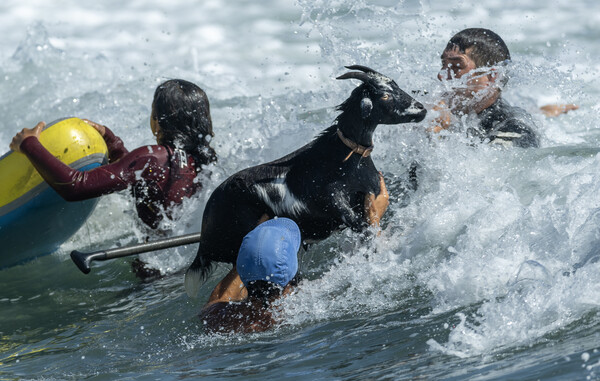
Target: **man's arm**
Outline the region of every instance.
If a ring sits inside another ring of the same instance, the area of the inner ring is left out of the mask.
[[[438,133],[449,128],[452,122],[452,115],[450,110],[447,106],[444,101],[440,101],[439,103],[432,107],[432,111],[438,114],[438,116],[432,120],[431,125],[426,131],[430,132]]]
[[[247,295],[247,291],[237,272],[235,265],[230,272],[217,284],[211,293],[208,301],[203,308],[204,310],[216,303],[221,302],[240,301],[246,299]]]
[[[126,188],[128,184],[119,175],[120,171],[110,172],[105,169],[111,166],[103,166],[87,172],[82,172],[71,168],[52,155],[39,141],[39,136],[46,123],[40,122],[32,129],[25,128],[20,132],[16,134],[9,147],[14,151],[24,153],[36,169],[48,184],[67,201],[77,201],[96,197]]]
[[[82,172],[71,168],[56,158],[39,142],[36,135],[27,137],[21,143],[19,147],[20,152],[24,153],[46,182],[62,197],[68,201],[76,201],[88,199],[126,189],[129,185],[136,184],[141,170],[141,176],[148,181],[157,181],[153,178],[161,176],[168,158],[166,150],[156,151],[151,155],[147,147],[140,147],[117,162],[98,167],[91,170]]]
[[[551,104],[540,107],[541,112],[548,117],[555,117],[566,113],[570,111],[579,109],[579,106],[572,104]]]
[[[124,145],[123,141],[117,136],[107,127],[105,126],[87,119],[82,120],[91,126],[98,131],[103,138],[107,146],[109,154],[109,164],[117,161],[127,154],[129,152]]]

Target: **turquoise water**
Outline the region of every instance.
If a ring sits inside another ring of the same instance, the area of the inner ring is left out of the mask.
[[[302,254],[300,267],[306,278],[295,293],[281,303],[284,324],[269,332],[252,335],[205,335],[197,315],[215,284],[229,269],[219,266],[195,300],[185,296],[182,273],[197,251],[194,245],[142,256],[168,275],[150,283],[135,279],[127,259],[95,264],[89,276],[79,272],[69,259],[70,250],[94,250],[139,242],[148,234],[136,222],[128,193],[105,196],[83,228],[51,255],[0,272],[0,379],[72,380],[231,379],[448,379],[600,379],[600,268],[598,248],[600,244],[600,157],[598,48],[600,6],[593,1],[553,1],[544,6],[536,1],[375,1],[207,1],[196,4],[182,0],[137,2],[5,1],[0,6],[0,114],[0,145],[6,148],[17,130],[73,114],[109,125],[130,147],[153,142],[149,126],[150,105],[155,85],[168,78],[184,78],[200,84],[210,97],[215,133],[213,144],[220,158],[201,193],[178,210],[179,223],[171,227],[176,235],[198,231],[203,207],[212,190],[231,173],[248,166],[275,159],[304,144],[332,122],[341,103],[356,84],[335,80],[348,64],[364,64],[393,77],[404,90],[429,89],[431,101],[441,90],[436,78],[440,54],[451,35],[466,27],[487,27],[499,33],[508,44],[515,62],[504,98],[532,113],[542,140],[541,149],[504,151],[484,145],[471,145],[460,132],[431,141],[423,130],[427,124],[378,127],[373,160],[384,173],[392,197],[381,237],[363,245],[352,232],[339,233]],[[582,109],[554,119],[545,118],[536,108],[551,102],[574,102]],[[418,191],[406,192],[402,184],[413,159],[421,164]]]

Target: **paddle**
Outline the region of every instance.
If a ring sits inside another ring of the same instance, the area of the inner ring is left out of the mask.
[[[163,239],[152,242],[143,243],[125,247],[96,251],[97,252],[86,253],[75,250],[71,252],[70,256],[73,261],[84,274],[88,274],[91,270],[90,265],[91,261],[101,261],[113,259],[137,254],[147,252],[199,242],[200,238],[200,233],[194,233],[185,235]]]

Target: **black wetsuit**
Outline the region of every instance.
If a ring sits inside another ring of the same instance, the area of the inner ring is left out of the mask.
[[[521,108],[512,106],[500,97],[496,102],[477,115],[472,116],[476,119],[471,121],[476,123],[477,127],[468,127],[467,133],[491,144],[500,144],[507,147],[535,148],[539,147],[539,139],[533,127],[535,124],[531,115]],[[408,179],[403,182],[399,181],[392,181],[387,184],[388,191],[405,195],[408,189],[414,191],[418,188],[418,178],[419,164],[416,160],[410,164],[407,174]],[[403,200],[403,204],[409,201]],[[416,90],[412,92],[419,94]]]
[[[478,128],[470,128],[467,133],[479,137],[483,140],[488,140],[492,144],[499,144],[510,147],[533,148],[539,147],[539,140],[533,128],[534,123],[531,115],[521,108],[512,106],[499,97],[495,103],[477,115],[479,121]]]

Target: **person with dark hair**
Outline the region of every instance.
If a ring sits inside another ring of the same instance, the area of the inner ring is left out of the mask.
[[[274,315],[273,304],[282,297],[290,293],[297,284],[298,261],[297,256],[301,241],[301,233],[296,223],[290,219],[279,217],[262,223],[244,237],[238,255],[236,265],[215,287],[200,314],[206,329],[213,332],[234,332],[243,333],[260,332],[270,329],[279,322]]]
[[[440,114],[431,130],[437,132],[450,127],[454,119],[470,115],[476,116],[477,127],[468,128],[469,133],[491,143],[525,148],[539,146],[539,140],[533,127],[534,123],[530,114],[520,108],[511,106],[501,97],[502,89],[508,80],[508,68],[511,58],[509,50],[500,36],[490,30],[482,28],[469,28],[458,33],[451,38],[441,56],[442,68],[438,75],[439,81],[448,81],[452,89],[444,95],[444,101],[432,108]],[[556,115],[577,108],[573,105],[549,105],[541,110],[548,115]]]
[[[175,147],[189,153],[194,159],[197,167],[216,161],[216,154],[209,144],[210,139],[214,136],[208,98],[203,90],[193,83],[182,80],[169,80],[158,86],[154,95],[151,118],[158,123],[152,124],[153,132],[157,138],[158,144]]]
[[[122,141],[107,127],[91,121],[85,120],[102,135],[108,147],[109,163],[86,172],[77,171],[59,161],[42,146],[38,139],[45,123],[40,121],[33,129],[25,128],[14,137],[10,145],[11,150],[25,154],[47,183],[68,202],[97,197],[129,188],[134,196],[138,216],[149,228],[156,229],[163,218],[171,218],[171,206],[180,204],[200,189],[202,185],[196,180],[204,165],[216,161],[216,152],[209,146],[210,138],[214,136],[208,99],[204,91],[193,83],[177,78],[160,84],[155,91],[150,122],[151,129],[156,138],[157,144],[140,147],[130,152],[125,147]]]

